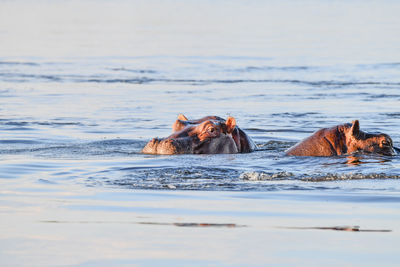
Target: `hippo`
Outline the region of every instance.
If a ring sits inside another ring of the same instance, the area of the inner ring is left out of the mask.
[[[218,120],[206,119],[196,124],[189,124],[181,129],[177,129],[174,133],[167,137],[162,139],[155,138],[148,142],[142,150],[142,153],[149,154],[162,154],[166,155],[179,154],[231,154],[239,152],[235,141],[232,136],[232,132],[236,129],[236,120],[232,117],[228,117],[227,119],[222,121]]]
[[[254,151],[256,148],[256,146],[252,139],[241,129],[236,125],[231,135],[235,142],[239,153],[248,153]],[[200,119],[194,120],[190,120],[185,116],[183,114],[179,114],[177,119],[172,127],[173,132],[179,131],[190,125],[196,125],[201,123],[205,121],[213,121],[221,123],[226,123],[226,120],[220,117],[216,116],[207,116]]]
[[[379,133],[367,133],[360,130],[360,125],[358,120],[354,120],[353,122],[335,126],[330,128],[323,128],[317,131],[312,135],[303,140],[287,150],[285,154],[292,156],[329,156],[348,155],[356,152],[367,153],[375,153],[390,156],[395,155],[392,139],[387,134]]]

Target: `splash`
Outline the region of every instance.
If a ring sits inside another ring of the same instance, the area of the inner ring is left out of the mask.
[[[294,174],[290,172],[287,172],[284,171],[275,173],[255,172],[247,172],[243,173],[240,175],[240,179],[251,181],[257,181],[276,180],[282,180],[287,179],[294,176]]]
[[[391,174],[379,173],[371,173],[367,174],[357,173],[345,173],[341,174],[331,173],[327,173],[325,174],[317,175],[311,176],[313,177],[307,176],[300,179],[303,181],[319,182],[330,181],[351,180],[382,179],[400,179],[400,175]]]

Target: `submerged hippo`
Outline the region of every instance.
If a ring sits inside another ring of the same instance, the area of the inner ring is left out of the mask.
[[[241,129],[236,125],[233,130],[231,134],[232,137],[235,142],[237,148],[239,153],[248,153],[254,151],[256,148],[256,146],[252,139]],[[172,127],[173,132],[179,131],[190,125],[197,125],[202,123],[206,121],[213,121],[219,123],[226,123],[226,120],[220,117],[216,116],[207,116],[200,119],[194,120],[189,120],[182,114],[180,114],[175,122]]]
[[[317,131],[312,135],[290,148],[286,152],[287,155],[296,156],[332,156],[350,154],[355,152],[374,153],[386,155],[390,156],[395,155],[392,139],[387,134],[379,133],[376,134],[366,133],[360,130],[359,120],[356,120],[351,123],[340,125],[330,128],[324,128]]]
[[[143,148],[142,153],[151,154],[215,154],[238,153],[239,151],[237,146],[232,136],[232,132],[236,129],[236,120],[232,117],[228,117],[227,119],[222,121],[218,120],[207,119],[196,124],[191,124],[181,129],[177,129],[173,134],[166,138],[161,139],[155,138],[152,140]]]

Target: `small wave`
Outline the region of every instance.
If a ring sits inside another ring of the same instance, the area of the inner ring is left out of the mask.
[[[305,85],[315,87],[328,87],[335,86],[339,87],[348,86],[389,86],[396,87],[400,86],[400,82],[363,81],[340,81],[330,80],[314,81],[290,79],[207,79],[185,78],[186,79],[155,77],[145,75],[137,77],[112,77],[105,75],[95,75],[83,76],[72,74],[54,75],[56,74],[36,74],[24,73],[2,72],[0,76],[8,80],[15,82],[30,82],[34,81],[63,82],[92,83],[119,83],[136,84],[159,83],[181,83],[197,85],[212,84],[226,84],[249,83],[275,83],[292,84]],[[155,74],[158,73],[151,70],[131,70],[132,73],[143,74]]]
[[[297,180],[307,182],[329,182],[333,181],[354,180],[364,180],[387,179],[400,179],[400,175],[395,174],[379,173],[370,173],[366,174],[358,173],[336,173],[316,174],[311,176],[308,174],[301,174],[295,175],[294,173],[286,171],[274,172],[255,172],[245,172],[240,175],[240,179],[251,181],[263,181],[286,180]]]
[[[269,131],[270,130],[259,128],[246,128],[243,130],[251,132],[255,132],[264,133]]]
[[[2,89],[4,90],[0,90],[0,94],[6,94],[11,92],[11,90],[9,89]]]
[[[0,144],[39,144],[42,143],[37,141],[31,140],[0,140]]]
[[[14,126],[25,126],[29,124],[28,122],[17,122],[10,121],[3,123],[3,125]]]
[[[317,115],[321,115],[320,113],[314,112],[297,113],[295,112],[286,112],[282,113],[274,113],[270,115],[273,117],[281,117],[292,118],[296,118],[307,117]]]
[[[280,180],[287,179],[294,176],[294,174],[290,172],[287,172],[284,171],[275,173],[255,172],[246,172],[241,174],[240,177],[241,179],[251,181],[256,181],[275,180]]]
[[[363,69],[372,69],[389,68],[395,68],[395,69],[400,66],[400,62],[387,62],[389,63],[385,63],[369,64],[357,65],[357,67],[359,67]]]
[[[41,121],[11,121],[3,119],[4,120],[0,120],[0,124],[10,126],[19,126],[21,127],[31,125],[53,126],[86,126],[80,122],[61,122]]]
[[[98,184],[99,181],[108,185],[136,189],[157,189],[190,190],[226,190],[241,191],[244,187],[235,182],[236,179],[231,177],[238,177],[238,171],[233,169],[225,168],[197,167],[183,168],[170,167],[172,168],[145,168],[123,169],[122,172],[128,172],[121,178],[111,179],[108,177],[93,177],[87,182]]]
[[[9,61],[0,61],[0,66],[3,65],[7,66],[12,65],[17,65],[34,66],[39,66],[39,64],[38,63],[30,62],[25,62]]]
[[[33,80],[41,80],[39,81],[45,80],[43,81],[61,82],[62,80],[62,78],[58,76],[54,75],[41,75],[43,74],[38,75],[34,74],[16,73],[0,73],[0,77],[4,77],[5,79],[10,80],[14,82],[30,82]]]
[[[19,127],[5,128],[1,129],[4,131],[32,131],[36,130],[34,128],[26,127],[21,127],[17,126]]]
[[[294,145],[297,142],[280,141],[272,140],[265,143],[258,143],[257,145],[257,149],[260,150],[266,150],[282,152]]]
[[[27,140],[4,140],[0,142],[0,146],[2,143],[5,147],[0,150],[0,155],[13,154],[32,154],[39,157],[52,158],[85,158],[89,156],[103,156],[101,157],[127,156],[139,154],[141,149],[147,142],[139,140],[115,139],[111,140],[106,140],[77,144],[51,144]],[[11,144],[18,146],[10,147]]]
[[[264,131],[269,132],[277,132],[277,133],[281,132],[285,132],[302,133],[312,133],[314,132],[310,130],[306,130],[292,129],[267,129]]]
[[[77,81],[81,82],[98,83],[120,83],[137,84],[141,84],[155,82],[159,80],[145,77],[141,77],[139,78],[131,78],[123,79],[119,78],[111,79],[102,79],[98,78],[88,79],[81,79]]]
[[[37,180],[38,183],[47,184],[58,184],[56,182],[41,178]]]
[[[158,72],[154,70],[142,69],[135,69],[119,68],[113,68],[110,70],[118,72],[128,72],[133,73],[150,74],[154,74]]]
[[[369,95],[368,98],[372,99],[383,98],[400,98],[400,94],[371,94],[373,95]]]
[[[349,173],[345,174],[341,173],[311,174],[307,173],[307,170],[299,170],[293,171],[287,170],[265,171],[244,171],[239,168],[233,167],[210,167],[196,166],[188,167],[184,166],[178,167],[172,167],[168,165],[165,167],[155,166],[136,166],[119,168],[115,167],[95,173],[91,173],[86,179],[85,183],[89,186],[101,186],[120,187],[130,189],[174,190],[226,191],[266,191],[305,190],[341,190],[349,185],[349,188],[358,188],[356,184],[350,185],[347,183],[343,185],[328,183],[320,183],[327,182],[349,180],[388,179],[400,179],[400,175],[380,173],[354,174]],[[367,190],[383,190],[379,188],[370,188]]]
[[[135,177],[143,177],[147,180],[152,179],[156,179],[167,180],[171,179],[177,181],[177,179],[181,181],[193,180],[202,179],[221,179],[234,176],[238,174],[237,170],[226,168],[198,167],[181,168],[172,167],[170,168],[162,168],[144,169],[139,172],[134,174]],[[134,176],[129,175],[130,178]],[[137,168],[133,169],[137,171]]]
[[[131,189],[169,190],[224,191],[266,191],[305,190],[324,190],[332,189],[332,187],[312,186],[308,184],[282,183],[277,183],[279,181],[291,179],[290,173],[283,173],[271,174],[268,180],[268,174],[258,176],[247,173],[247,175],[240,176],[239,171],[233,170],[221,170],[214,168],[208,168],[192,170],[185,169],[180,172],[178,168],[151,169],[149,168],[140,169],[136,169],[122,170],[125,172],[131,172],[121,178],[119,174],[114,180],[109,173],[101,173],[95,174],[87,178],[86,182],[88,186],[104,186],[119,187]],[[254,183],[257,181],[266,181],[269,180],[273,183]],[[244,178],[252,176],[252,180]]]
[[[127,139],[112,139],[108,140],[94,141],[87,144],[87,145],[92,146],[99,146],[97,147],[104,146],[123,146],[128,145],[141,146],[146,144],[146,141],[135,140]]]
[[[341,87],[346,86],[354,86],[371,85],[376,86],[380,85],[389,86],[400,86],[400,82],[384,82],[376,81],[358,82],[348,81],[350,82],[344,81],[333,81],[335,80],[327,81],[314,81],[294,80],[281,80],[286,82],[295,83],[309,85],[317,87],[328,86],[337,86]]]
[[[356,173],[350,173],[338,174],[332,173],[328,173],[326,174],[316,175],[309,177],[311,176],[306,176],[301,178],[302,181],[319,182],[331,181],[350,180],[361,180],[386,179],[400,179],[400,175],[387,174],[383,173],[372,173],[368,174]]]
[[[139,77],[141,78],[125,79],[90,79],[86,82],[111,83],[151,83],[155,82],[172,83],[179,83],[202,84],[212,84],[219,83],[224,84],[247,83],[283,83],[296,84],[309,85],[317,87],[326,86],[346,86],[369,85],[384,85],[399,86],[400,83],[382,82],[357,82],[335,81],[314,81],[298,80],[276,79],[177,79],[159,78],[155,78]]]
[[[314,70],[319,68],[320,67],[304,66],[247,66],[249,67],[241,68],[240,68],[232,70],[234,72],[253,72],[258,71],[256,72],[265,71],[299,71]]]
[[[380,113],[380,115],[387,116],[393,118],[400,118],[400,112],[395,112],[393,113]]]

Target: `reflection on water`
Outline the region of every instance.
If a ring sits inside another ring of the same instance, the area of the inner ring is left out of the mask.
[[[355,156],[347,156],[347,161],[346,163],[350,165],[356,165],[356,166],[363,163],[364,162],[360,161],[360,158]]]
[[[393,157],[389,156],[390,157],[385,156],[379,157],[374,156],[372,157],[364,157],[352,155],[345,157],[347,158],[347,162],[346,163],[350,165],[357,165],[371,163],[390,163],[393,159]]]
[[[159,226],[163,226],[168,225],[166,226],[188,227],[226,227],[230,228],[239,227],[247,227],[244,225],[239,225],[231,223],[181,223],[183,222],[177,223],[171,223],[149,222],[117,222],[113,221],[109,222],[101,221],[79,221],[75,222],[69,221],[42,221],[42,223],[73,224],[75,223],[80,224],[105,224],[109,223],[114,224],[126,224],[124,223],[133,224],[152,225]]]
[[[308,230],[328,230],[341,231],[360,232],[391,232],[391,230],[385,230],[365,229],[360,229],[360,227],[358,226],[338,226],[336,227],[291,227],[287,229],[291,229]]]

